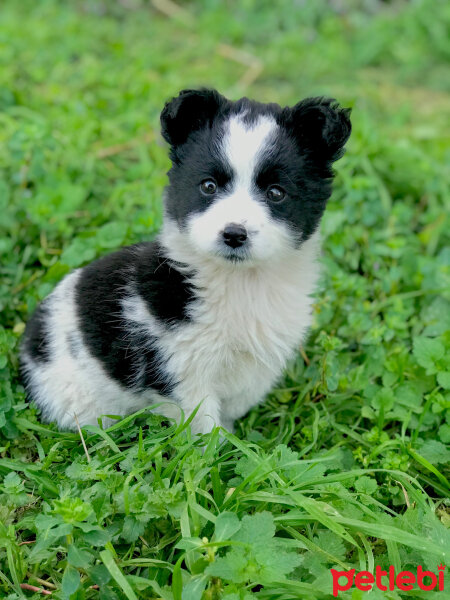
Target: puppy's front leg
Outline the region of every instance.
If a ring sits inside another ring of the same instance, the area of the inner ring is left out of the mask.
[[[234,419],[230,417],[222,417],[222,427],[226,430],[231,433],[235,433]]]
[[[195,415],[191,424],[191,429],[194,434],[201,433],[208,433],[216,426],[222,426],[221,413],[221,403],[219,397],[214,393],[205,389],[186,389],[186,386],[179,385],[175,391],[174,395],[176,396],[177,400],[184,412],[187,419],[198,406],[198,410]]]

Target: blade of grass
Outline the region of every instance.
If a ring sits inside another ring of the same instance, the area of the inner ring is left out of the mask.
[[[128,600],[138,600],[133,590],[123,574],[117,565],[111,552],[107,548],[99,553],[101,559],[111,575],[116,582],[117,583]]]

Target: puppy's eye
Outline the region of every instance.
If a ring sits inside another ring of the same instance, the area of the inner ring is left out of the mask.
[[[278,203],[282,201],[285,198],[286,194],[284,190],[281,187],[277,186],[271,186],[267,189],[266,193],[267,197],[271,202]]]
[[[211,195],[215,193],[217,189],[217,185],[215,181],[212,179],[205,179],[205,180],[201,182],[200,187],[201,192],[206,195]]]

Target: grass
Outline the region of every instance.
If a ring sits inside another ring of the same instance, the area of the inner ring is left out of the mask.
[[[445,129],[449,115],[449,4],[438,0],[399,2],[292,2],[200,0],[175,6],[165,0],[40,2],[3,0],[0,15],[0,597],[10,600],[49,597],[54,599],[273,600],[333,598],[330,568],[373,571],[375,564],[414,571],[419,564],[432,571],[450,559],[448,479],[450,428],[450,333],[448,183],[449,153]],[[335,191],[324,219],[324,276],[316,301],[315,322],[308,343],[264,405],[251,412],[221,444],[218,431],[193,440],[187,422],[178,426],[144,410],[104,431],[94,426],[83,429],[86,453],[77,434],[59,432],[51,425],[41,425],[36,409],[27,405],[17,372],[19,342],[25,323],[37,304],[68,271],[125,244],[153,237],[161,224],[161,195],[168,166],[167,151],[158,134],[158,115],[164,101],[182,87],[210,85],[235,98],[243,95],[290,104],[307,95],[328,94],[353,107],[354,130],[347,154],[339,163]],[[416,587],[413,592],[372,590],[370,599],[448,598],[448,592],[423,592]],[[339,597],[358,600],[364,593],[350,589]]]

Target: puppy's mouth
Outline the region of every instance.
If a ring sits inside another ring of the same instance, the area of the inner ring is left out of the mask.
[[[246,261],[250,260],[251,256],[250,250],[248,246],[244,247],[234,248],[223,246],[216,253],[220,258],[224,259],[229,262],[236,263],[242,263]]]

